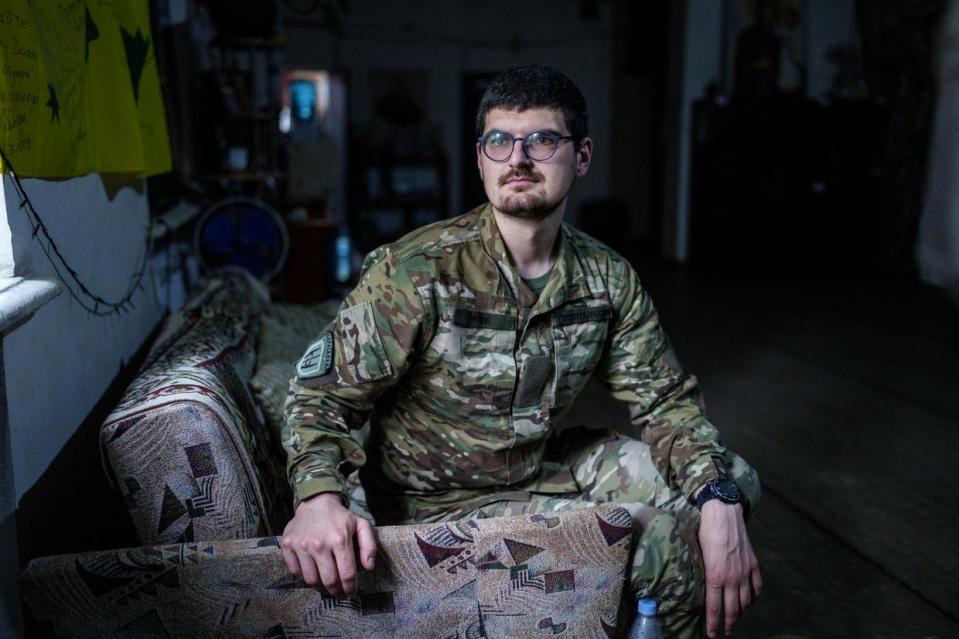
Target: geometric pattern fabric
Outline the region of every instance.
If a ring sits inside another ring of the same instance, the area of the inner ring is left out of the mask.
[[[288,573],[275,537],[228,541],[200,542],[42,558],[31,561],[20,580],[24,597],[44,631],[53,636],[71,638],[100,637],[375,637],[439,638],[568,637],[604,639],[617,636],[631,532],[610,543],[609,528],[630,517],[621,507],[606,507],[557,513],[547,522],[536,514],[445,523],[375,528],[379,551],[375,571],[359,573],[359,594],[338,600],[312,589]]]
[[[562,637],[605,638],[616,636],[632,529],[630,513],[615,507],[434,524],[376,527],[379,552],[374,572],[359,575],[359,594],[338,600],[310,588],[287,572],[275,536],[289,519],[291,499],[283,465],[284,454],[250,391],[258,349],[272,342],[257,339],[266,317],[310,332],[330,308],[270,307],[268,294],[258,282],[240,270],[226,270],[202,279],[197,293],[167,321],[140,372],[99,432],[110,475],[120,490],[144,547],[34,559],[20,578],[21,590],[45,637],[269,637],[273,638],[366,637]]]

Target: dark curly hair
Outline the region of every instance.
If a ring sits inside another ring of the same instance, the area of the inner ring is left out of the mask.
[[[529,65],[512,68],[502,73],[493,80],[486,90],[480,102],[476,118],[476,137],[483,136],[486,114],[494,108],[523,111],[532,108],[550,108],[562,112],[567,126],[577,145],[587,136],[588,124],[588,117],[585,99],[580,91],[570,79],[555,69],[545,66]]]

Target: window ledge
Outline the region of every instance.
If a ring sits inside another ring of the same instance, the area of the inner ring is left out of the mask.
[[[0,335],[10,332],[27,320],[42,306],[56,297],[62,292],[62,285],[57,280],[37,278],[11,277],[13,278],[0,278]]]

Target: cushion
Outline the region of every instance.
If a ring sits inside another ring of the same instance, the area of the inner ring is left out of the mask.
[[[112,475],[120,489],[141,541],[147,544],[250,537],[277,532],[288,520],[292,501],[279,444],[273,439],[249,390],[248,381],[253,372],[258,319],[268,304],[268,295],[260,283],[240,269],[223,270],[201,280],[195,293],[167,322],[138,375],[100,430],[100,442]]]
[[[68,638],[120,636],[167,637],[353,637],[357,638],[516,637],[616,637],[632,530],[631,515],[622,507],[604,506],[596,509],[421,525],[382,527],[375,530],[379,551],[374,572],[360,571],[358,595],[337,600],[310,588],[287,572],[276,538],[185,544],[42,558],[31,561],[19,583],[44,635]]]
[[[250,382],[253,394],[264,414],[267,423],[277,440],[281,440],[281,432],[284,422],[283,408],[294,371],[294,366],[309,345],[335,317],[339,304],[335,299],[312,305],[274,304],[261,316],[257,349],[256,368]]]

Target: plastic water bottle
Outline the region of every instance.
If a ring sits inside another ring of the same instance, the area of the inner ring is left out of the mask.
[[[664,639],[660,626],[656,617],[657,609],[657,604],[654,598],[640,598],[637,604],[638,615],[632,626],[628,635],[628,639]]]

